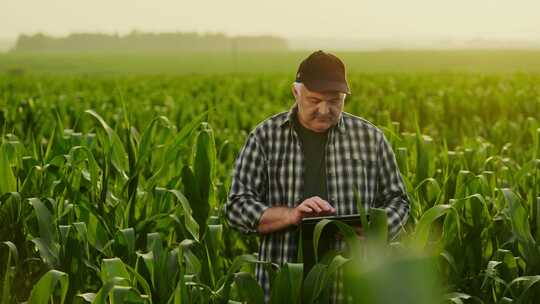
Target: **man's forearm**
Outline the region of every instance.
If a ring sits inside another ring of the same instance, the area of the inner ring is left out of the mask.
[[[260,234],[266,234],[281,230],[292,225],[298,225],[304,217],[308,216],[333,214],[336,210],[326,201],[317,196],[314,196],[306,199],[299,205],[294,208],[282,207],[273,207],[266,209],[262,215],[261,215],[257,229]]]
[[[294,209],[286,207],[272,207],[265,210],[259,221],[257,229],[260,234],[265,234],[270,233],[281,230],[293,224],[292,215]]]

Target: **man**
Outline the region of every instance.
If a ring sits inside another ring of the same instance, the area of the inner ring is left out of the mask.
[[[389,232],[391,237],[395,236],[408,217],[409,205],[406,191],[391,147],[380,130],[364,119],[342,112],[346,95],[350,93],[344,65],[340,59],[329,53],[318,51],[310,55],[300,64],[292,90],[296,102],[290,111],[277,114],[260,123],[250,134],[236,161],[229,199],[225,207],[228,222],[233,227],[245,233],[258,233],[261,237],[258,259],[277,263],[296,262],[298,237],[296,227],[304,217],[331,215],[347,215],[356,213],[355,191],[359,192],[364,208],[377,207],[387,209]],[[270,299],[270,284],[268,274],[257,264],[255,276],[265,291],[265,303]]]

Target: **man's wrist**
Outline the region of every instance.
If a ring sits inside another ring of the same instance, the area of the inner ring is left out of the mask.
[[[288,208],[287,211],[287,222],[288,226],[297,225],[298,225],[299,221],[298,219],[297,210],[294,208]]]

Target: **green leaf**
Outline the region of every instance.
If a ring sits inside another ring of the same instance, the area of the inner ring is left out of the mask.
[[[151,295],[151,289],[149,284],[148,283],[141,274],[140,274],[133,268],[128,265],[124,265],[131,275],[133,276],[134,280],[133,285],[135,285],[135,282],[145,291],[146,295]],[[150,303],[152,302],[151,300]]]
[[[132,228],[125,228],[127,229],[122,229],[117,231],[117,236],[120,241],[124,243],[128,250],[127,255],[130,256],[135,254],[135,230]]]
[[[196,247],[201,244],[192,240],[186,239],[180,243],[180,248],[182,249],[183,257],[185,261],[186,265],[186,269],[185,270],[187,274],[200,274],[202,270],[202,265],[199,256],[195,254]]]
[[[209,261],[211,268],[210,270],[214,278],[221,275],[220,271],[223,267],[222,268],[223,260],[222,255],[221,244],[223,244],[223,237],[222,235],[223,231],[223,227],[220,223],[219,225],[208,225],[206,237],[206,245],[209,257]]]
[[[152,302],[150,298],[143,296],[133,287],[129,286],[129,282],[126,278],[120,277],[112,277],[106,282],[104,282],[101,288],[97,294],[87,294],[79,295],[80,297],[84,297],[85,301],[90,301],[94,304],[104,304],[127,303],[141,303]]]
[[[87,236],[88,242],[96,249],[104,253],[108,252],[106,245],[110,240],[109,233],[107,229],[108,228],[103,219],[99,216],[97,211],[90,206],[86,205],[79,205],[79,209],[80,215],[79,220],[86,222]]]
[[[138,157],[137,161],[136,170],[137,171],[141,170],[144,163],[154,149],[154,147],[152,144],[152,136],[156,127],[160,122],[169,128],[173,127],[171,123],[165,116],[160,116],[153,119],[148,125],[145,129],[141,138],[140,143],[138,149]]]
[[[445,250],[438,254],[445,260],[456,275],[459,273],[456,262],[454,258],[451,253]]]
[[[287,263],[288,270],[289,274],[290,288],[290,293],[291,295],[289,303],[300,303],[301,295],[301,291],[303,279],[303,263]]]
[[[495,260],[502,262],[499,273],[500,276],[504,281],[509,282],[518,277],[519,272],[517,263],[512,251],[499,248],[495,255]]]
[[[101,125],[105,131],[108,137],[108,148],[110,149],[112,158],[111,159],[114,166],[120,173],[124,175],[128,168],[128,163],[127,154],[124,147],[122,142],[117,134],[105,121],[102,117],[93,110],[86,110],[85,113],[87,113],[94,117]]]
[[[18,251],[16,245],[9,241],[5,241],[0,243],[0,245],[4,245],[8,247],[8,252],[6,264],[6,268],[4,274],[3,284],[2,289],[2,295],[1,304],[8,304],[12,300],[11,293],[13,277],[15,277],[15,272],[18,262]],[[13,263],[15,267],[12,267],[12,260],[14,260]]]
[[[527,243],[533,243],[534,240],[531,234],[531,230],[529,226],[528,215],[527,211],[522,205],[521,201],[517,195],[509,189],[505,188],[500,190],[501,191],[509,208],[509,213],[511,221],[513,231],[520,241]]]
[[[102,281],[104,284],[113,278],[118,277],[123,278],[129,281],[130,277],[128,272],[123,262],[118,258],[111,258],[109,259],[103,259],[101,266],[101,272],[100,276]]]
[[[152,188],[156,185],[160,178],[164,176],[168,170],[171,164],[175,162],[179,149],[186,144],[186,140],[191,133],[200,123],[206,116],[206,111],[196,117],[183,127],[167,145],[164,155],[164,160],[158,169],[151,178],[147,180],[147,186]]]
[[[214,138],[212,130],[207,123],[201,123],[202,127],[196,138],[196,142],[193,166],[196,180],[200,188],[200,196],[203,202],[208,202],[212,189],[212,179],[215,174],[216,152]]]
[[[156,268],[158,268],[155,261],[154,254],[153,252],[143,253],[137,252],[137,256],[143,259],[144,264],[150,275],[150,280],[153,288],[157,290],[156,275]]]
[[[221,285],[216,293],[223,299],[228,299],[230,291],[230,286],[234,279],[234,274],[239,271],[242,266],[246,264],[270,264],[270,262],[258,261],[254,255],[250,254],[244,254],[235,258],[232,264],[227,271],[226,275],[220,280]]]
[[[448,205],[435,205],[424,213],[417,224],[415,232],[415,238],[417,243],[421,248],[425,248],[427,244],[428,239],[432,224],[439,218],[443,216],[447,213],[452,211],[455,212],[455,210],[452,206]]]
[[[89,173],[90,177],[90,180],[92,187],[91,191],[93,196],[93,201],[97,201],[97,196],[95,193],[98,189],[99,167],[91,151],[87,147],[83,146],[75,146],[70,149],[69,155],[71,159],[75,159],[77,155],[81,152],[85,153],[88,164]]]
[[[52,246],[53,243],[57,243],[58,238],[55,226],[55,219],[49,210],[42,201],[38,198],[30,198],[29,200],[30,204],[34,207],[35,213],[37,219],[39,230],[39,234],[40,238],[43,242],[49,246]]]
[[[318,297],[323,289],[325,275],[327,271],[328,266],[321,263],[316,263],[312,268],[307,275],[304,281],[302,296],[303,301],[308,301],[305,303],[315,303]],[[270,302],[273,303],[284,303],[282,302]]]
[[[53,148],[53,144],[55,141],[55,137],[57,125],[55,124],[52,131],[51,130],[51,134],[49,138],[47,146],[46,151],[43,157],[44,162],[48,162],[50,160],[51,156],[51,152]]]
[[[183,253],[184,248],[181,246],[178,247],[177,262],[179,267],[178,280],[176,284],[176,287],[168,302],[166,303],[181,304],[186,304],[190,303],[187,287],[185,283],[185,267],[183,267],[184,251]]]
[[[527,296],[528,292],[532,286],[537,284],[540,280],[540,275],[534,275],[532,276],[522,276],[515,279],[509,284],[508,285],[506,291],[505,289],[505,294],[511,289],[513,285],[524,283],[523,290],[519,296],[517,300],[518,303],[523,303],[524,298]]]
[[[402,172],[405,176],[409,171],[408,162],[409,164],[408,155],[408,149],[405,147],[398,147],[396,151],[396,159],[400,172]]]
[[[99,301],[96,301],[96,293],[84,293],[82,294],[78,294],[77,297],[79,297],[83,299],[85,301],[89,303],[96,303]]]
[[[65,300],[67,294],[69,283],[68,275],[66,273],[53,269],[44,274],[40,279],[33,287],[28,300],[28,304],[46,304],[50,301],[48,300],[55,295],[55,291],[58,287],[60,290],[59,295],[60,299],[60,303],[63,304]]]
[[[369,223],[369,229],[366,229],[366,237],[370,240],[378,242],[383,243],[387,242],[388,238],[388,225],[387,214],[385,209],[375,208],[370,208],[369,213],[370,222]]]
[[[434,205],[441,194],[441,189],[438,182],[435,178],[426,178],[419,183],[415,188],[415,192],[420,192],[421,195],[428,204],[427,208]]]
[[[416,133],[416,180],[417,184],[429,177],[430,177],[431,173],[432,164],[431,163],[432,157],[430,149],[428,148],[430,143],[432,142],[431,138],[426,137],[421,134],[419,126],[417,124]]]
[[[315,260],[317,262],[319,259],[318,253],[319,243],[323,230],[328,224],[332,224],[336,226],[341,234],[342,234],[345,240],[351,249],[359,247],[359,240],[355,230],[353,228],[346,224],[337,220],[332,220],[324,219],[317,223],[314,229],[313,236],[313,240]]]
[[[162,271],[165,271],[164,267],[165,268],[162,243],[161,238],[159,233],[147,233],[147,246],[148,254],[139,254],[143,259],[147,268],[150,272],[152,284],[156,290],[158,284],[157,279]]]
[[[360,194],[357,188],[356,190],[355,188],[354,195],[358,212],[360,215],[361,224],[363,228],[365,233],[370,233],[368,232],[369,228],[369,223],[366,211],[366,209],[361,201]]]
[[[319,259],[318,255],[319,241],[321,237],[324,227],[332,222],[332,221],[327,219],[323,219],[318,223],[316,225],[313,232],[313,250],[315,258],[316,263]]]
[[[185,227],[190,233],[193,238],[198,241],[199,239],[199,225],[193,216],[193,212],[191,208],[190,204],[185,196],[178,190],[171,189],[167,191],[174,195],[174,196],[180,204],[183,211],[183,215],[186,227]]]
[[[340,255],[335,255],[332,259],[324,275],[323,280],[323,288],[330,288],[330,284],[332,284],[336,278],[335,277],[339,269],[340,269],[351,260]]]
[[[496,261],[489,261],[485,271],[484,274],[484,279],[481,286],[482,289],[487,288],[492,282],[493,281],[500,283],[504,286],[506,286],[507,285],[505,281],[501,279],[498,275],[497,267],[502,264],[502,262]]]
[[[248,303],[259,304],[264,304],[264,293],[262,289],[258,283],[253,276],[249,273],[244,272],[240,272],[235,274],[234,278],[235,282],[238,287],[238,291],[242,300]]]
[[[46,264],[51,267],[55,267],[59,265],[59,257],[60,245],[57,243],[50,243],[40,238],[35,238],[31,240],[36,246],[39,252],[40,256]]]
[[[17,192],[17,181],[15,177],[9,161],[8,155],[6,150],[8,145],[2,144],[0,147],[0,170],[1,174],[0,183],[0,195],[9,192]]]
[[[110,300],[111,304],[136,303],[146,303],[146,298],[142,297],[138,290],[132,287],[128,286],[113,286],[113,287],[110,293]]]
[[[306,277],[304,284],[304,288],[303,299],[310,299],[310,303],[314,302],[321,303],[326,303],[329,301],[330,293],[328,292],[332,286],[336,281],[338,271],[351,260],[340,255],[334,255],[328,264],[322,263],[316,264],[310,271]]]
[[[303,264],[297,263],[285,263],[278,272],[273,281],[271,287],[271,292],[270,303],[298,303],[300,299],[301,289],[303,278]]]
[[[444,299],[456,304],[462,304],[464,303],[463,300],[468,300],[472,298],[470,295],[464,293],[456,292],[452,292],[444,295]]]
[[[208,201],[203,201],[200,190],[202,185],[198,183],[194,173],[189,166],[184,166],[182,170],[182,181],[184,186],[184,190],[188,201],[193,211],[193,216],[197,223],[200,230],[197,234],[203,236],[205,232],[206,228],[206,220],[207,220],[210,208]]]
[[[4,241],[0,243],[0,245],[4,245],[8,247],[8,251],[9,257],[13,258],[13,262],[16,266],[18,263],[18,258],[19,256],[18,251],[16,246],[13,242],[9,241]],[[9,263],[8,264],[9,266]]]

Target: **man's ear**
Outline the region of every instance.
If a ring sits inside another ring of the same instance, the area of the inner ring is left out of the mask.
[[[301,84],[296,82],[293,82],[291,86],[291,89],[294,96],[297,101],[300,96],[301,96]]]
[[[294,82],[293,84],[292,82],[291,86],[291,90],[295,99],[298,99],[299,95],[299,91],[298,93],[297,88]]]

